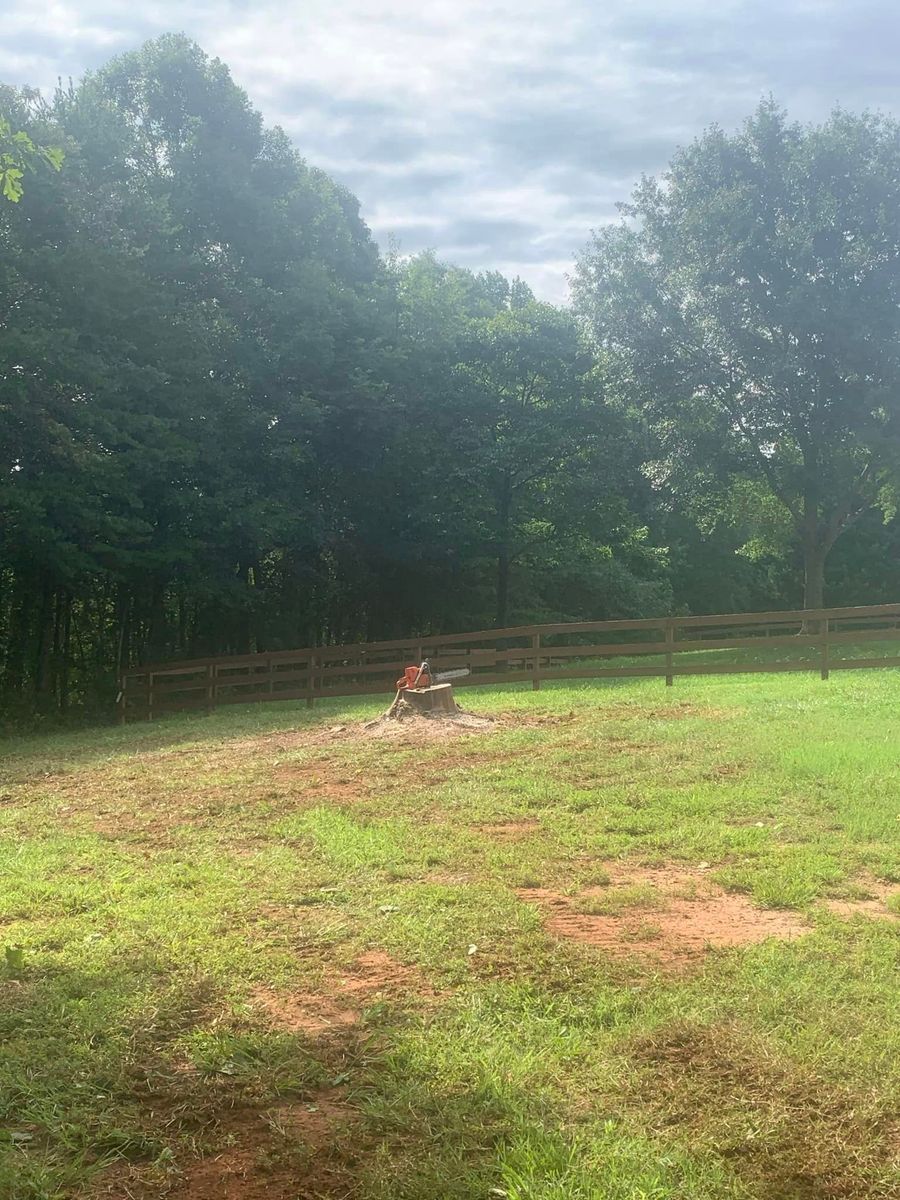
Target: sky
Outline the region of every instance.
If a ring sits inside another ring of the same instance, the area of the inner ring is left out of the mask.
[[[363,215],[383,247],[394,241],[403,254],[429,249],[460,265],[523,277],[543,299],[564,302],[573,261],[594,229],[616,218],[616,203],[626,199],[640,175],[661,172],[673,151],[713,123],[732,129],[770,92],[798,120],[822,120],[835,105],[900,113],[900,3],[896,0],[177,0],[78,0],[4,0],[0,32],[0,82],[49,88],[163,32],[184,32],[226,63],[269,123],[283,125],[305,157],[349,186],[361,201]]]

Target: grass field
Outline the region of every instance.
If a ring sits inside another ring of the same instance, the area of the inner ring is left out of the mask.
[[[5,743],[0,771],[0,942],[25,950],[0,969],[0,1196],[7,1200],[76,1196],[243,1200],[356,1197],[374,1200],[803,1200],[900,1197],[900,672],[844,672],[832,678],[764,675],[682,679],[669,691],[657,679],[461,693],[466,708],[496,721],[489,729],[375,736],[360,727],[385,701],[328,701],[314,709],[277,705]]]

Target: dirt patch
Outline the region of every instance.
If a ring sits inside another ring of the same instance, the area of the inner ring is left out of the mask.
[[[740,710],[699,705],[688,702],[652,709],[641,709],[633,713],[635,717],[644,720],[675,720],[693,718],[715,720],[724,720],[733,719]]]
[[[697,892],[709,896],[722,893],[709,877],[708,872],[711,868],[708,863],[692,867],[663,863],[647,865],[636,865],[617,863],[604,864],[612,886],[627,886],[644,885],[658,889],[664,893],[692,895]]]
[[[578,720],[574,712],[566,714],[534,714],[505,712],[486,717],[459,709],[455,715],[427,717],[417,713],[407,713],[402,720],[395,720],[382,716],[367,722],[348,725],[331,726],[312,739],[307,736],[306,741],[367,738],[385,739],[401,744],[415,745],[444,740],[461,735],[511,728],[556,726]]]
[[[339,805],[348,805],[367,797],[372,791],[371,783],[362,774],[350,775],[326,761],[320,760],[301,764],[293,763],[278,764],[273,770],[273,778],[289,785],[292,791],[298,790],[301,794],[292,798],[314,805],[326,801]]]
[[[889,884],[870,878],[858,881],[858,886],[868,894],[864,897],[856,898],[825,900],[822,906],[832,913],[844,918],[851,918],[857,915],[894,921],[900,921],[900,914],[887,907],[889,901],[900,895],[900,889],[896,883]]]
[[[632,1087],[642,1112],[655,1111],[662,1136],[676,1129],[678,1138],[707,1148],[725,1157],[737,1175],[771,1200],[821,1200],[826,1197],[845,1200],[885,1200],[896,1195],[896,1177],[890,1170],[896,1149],[897,1123],[890,1113],[881,1110],[873,1098],[814,1075],[812,1071],[786,1057],[777,1046],[735,1022],[707,1026],[681,1021],[635,1041],[626,1049],[633,1068]]]
[[[505,711],[497,715],[496,719],[497,723],[510,726],[523,727],[542,727],[566,725],[574,723],[580,719],[579,715],[573,710],[566,713],[536,713],[509,711]]]
[[[882,900],[829,900],[824,903],[824,907],[834,914],[846,918],[860,915],[875,919],[879,918],[894,921],[900,921],[900,914],[888,909]]]
[[[747,774],[747,769],[745,765],[741,763],[723,763],[701,774],[700,778],[706,781],[735,778]]]
[[[268,1108],[243,1104],[219,1110],[202,1120],[189,1120],[190,1139],[167,1166],[117,1160],[101,1172],[90,1189],[89,1196],[109,1200],[253,1200],[318,1200],[351,1194],[361,1138],[358,1117],[342,1086],[330,1086]],[[167,1121],[167,1141],[178,1121]]]
[[[449,771],[463,771],[470,774],[482,774],[485,770],[506,765],[520,760],[533,758],[533,750],[513,750],[481,749],[475,750],[466,746],[462,752],[457,746],[444,753],[438,752],[430,754],[416,762],[416,767],[425,782],[443,782]]]
[[[263,1010],[269,1018],[278,1028],[292,1032],[297,1032],[316,1038],[346,1032],[358,1023],[361,1015],[357,1009],[341,1005],[329,995],[316,993],[281,994],[265,988],[256,988],[251,997],[255,1006]]]
[[[264,1111],[247,1107],[230,1110],[200,1142],[210,1147],[201,1157],[183,1165],[179,1160],[180,1179],[162,1194],[174,1200],[302,1200],[350,1195],[353,1187],[353,1167],[360,1153],[360,1129],[345,1089],[337,1080],[333,1085]],[[261,988],[252,993],[252,1003],[279,1029],[300,1033],[318,1042],[320,1052],[340,1058],[348,1045],[352,1045],[365,1008],[381,999],[414,992],[417,998],[433,994],[415,969],[398,962],[381,949],[364,952],[348,968],[330,970],[317,989],[285,994]]]
[[[363,1010],[380,999],[414,993],[418,998],[435,995],[415,969],[398,962],[381,950],[373,950],[363,954],[346,970],[329,972],[319,988],[302,992],[277,993],[269,989],[257,988],[250,998],[278,1028],[321,1039],[345,1036],[360,1022]]]
[[[340,1135],[350,1133],[353,1115],[338,1089],[331,1088],[302,1101],[282,1105],[265,1113],[251,1109],[235,1109],[218,1122],[211,1150],[202,1157],[185,1165],[180,1180],[165,1194],[173,1200],[287,1200],[344,1194],[349,1182]]]
[[[664,866],[626,870],[610,868],[610,885],[586,889],[574,897],[541,888],[519,889],[521,899],[539,906],[545,913],[544,927],[557,937],[583,942],[617,956],[640,955],[670,969],[698,962],[712,948],[748,945],[771,938],[794,939],[810,931],[810,926],[794,913],[759,908],[742,895],[727,893],[717,886],[702,872]],[[615,903],[617,892],[622,902]],[[599,911],[590,911],[593,903]]]
[[[344,1090],[340,1087],[329,1087],[316,1092],[305,1102],[297,1102],[280,1105],[266,1114],[267,1120],[278,1129],[286,1131],[302,1143],[316,1147],[323,1145],[332,1137],[337,1126],[348,1123],[352,1115],[348,1107]]]
[[[476,824],[473,828],[486,836],[502,841],[518,841],[540,830],[542,825],[536,820],[525,819],[518,821],[512,821]]]

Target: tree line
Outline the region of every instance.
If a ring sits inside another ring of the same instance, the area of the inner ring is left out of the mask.
[[[888,118],[837,112],[820,127],[799,127],[768,101],[732,136],[713,128],[677,154],[661,180],[644,179],[617,223],[601,229],[576,263],[571,308],[541,303],[521,281],[457,268],[429,255],[380,254],[349,191],[304,160],[279,128],[268,129],[223,65],[182,36],[163,37],[44,99],[29,91],[0,88],[0,278],[0,709],[7,718],[109,709],[119,670],[133,663],[530,622],[892,600],[900,596],[895,513],[900,322],[900,136]]]

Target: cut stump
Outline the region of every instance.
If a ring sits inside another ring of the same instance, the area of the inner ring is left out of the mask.
[[[418,689],[402,689],[399,694],[399,700],[405,703],[416,713],[428,716],[441,716],[456,715],[458,710],[454,699],[452,685],[448,683],[441,683]]]

